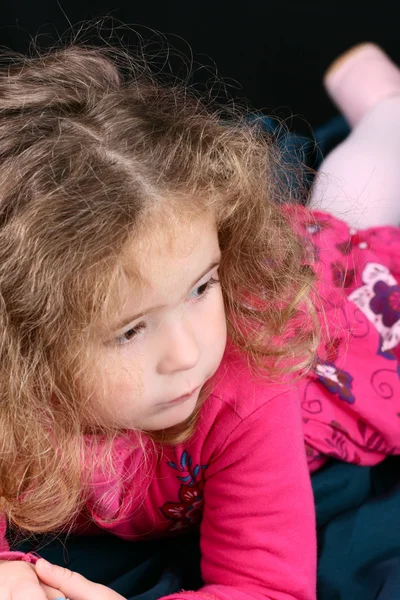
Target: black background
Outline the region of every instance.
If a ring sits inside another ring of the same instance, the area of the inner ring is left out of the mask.
[[[163,0],[99,0],[84,0],[80,2],[64,0],[2,0],[1,11],[0,44],[14,50],[26,52],[31,36],[39,35],[38,40],[41,45],[52,43],[69,28],[69,22],[76,28],[80,21],[108,16],[127,24],[142,37],[143,41],[160,39],[156,32],[166,34],[166,41],[190,59],[192,53],[194,65],[193,81],[202,83],[222,79],[231,98],[246,98],[252,106],[267,113],[274,112],[287,120],[292,129],[306,133],[310,127],[317,127],[336,114],[336,110],[325,94],[321,82],[323,73],[332,60],[349,47],[362,41],[370,40],[380,43],[396,62],[400,62],[400,4],[391,0],[372,1],[260,0],[235,1],[217,0]],[[137,34],[125,30],[123,39],[127,43],[136,44]],[[207,69],[200,68],[200,64],[207,64]]]

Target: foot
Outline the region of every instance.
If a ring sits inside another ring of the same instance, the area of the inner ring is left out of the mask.
[[[323,83],[329,95],[352,127],[358,123],[368,111],[381,101],[392,96],[400,95],[400,69],[386,54],[380,47],[372,43],[362,43],[351,48],[337,58],[325,72]]]

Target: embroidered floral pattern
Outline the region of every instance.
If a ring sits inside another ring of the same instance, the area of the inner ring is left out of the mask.
[[[315,263],[320,261],[320,251],[319,247],[314,244],[310,240],[304,239],[303,242],[304,252],[304,256],[306,261],[310,266]]]
[[[331,422],[332,432],[330,438],[326,438],[325,441],[332,450],[327,452],[327,455],[349,463],[360,464],[361,460],[359,455],[356,451],[352,453],[347,443],[346,430],[340,427],[338,423]]]
[[[336,361],[338,359],[339,351],[342,341],[338,336],[333,336],[324,346],[325,351],[326,355],[326,360],[332,363]]]
[[[319,348],[317,362],[302,394],[301,405],[305,438],[305,449],[310,472],[324,464],[323,457],[332,457],[355,464],[369,464],[370,455],[381,456],[400,453],[398,427],[400,417],[398,387],[400,376],[400,250],[400,228],[393,228],[395,235],[391,235],[392,230],[358,231],[339,224],[332,235],[323,236],[323,228],[304,218],[303,229],[307,244],[313,243],[322,261],[318,273],[323,284],[330,281],[341,292],[344,288],[349,302],[335,304],[330,287],[323,288],[327,301],[327,311],[334,310],[335,325],[327,341]],[[379,426],[375,429],[372,425],[371,401],[377,402],[376,408]],[[379,252],[382,247],[385,263],[372,262],[373,251]],[[352,369],[352,361],[344,362],[354,347],[359,356]],[[365,372],[360,368],[365,353]],[[392,244],[392,251],[388,253],[388,247]]]
[[[314,242],[312,238],[316,237],[323,231],[328,228],[329,228],[329,224],[323,221],[314,220],[316,221],[305,222],[301,224],[305,233],[305,236],[302,241],[304,247],[305,259],[309,265],[320,262],[320,249]]]
[[[352,251],[355,246],[359,246],[360,243],[363,243],[363,238],[356,232],[352,233],[350,232],[350,237],[346,241],[336,244],[336,248],[344,255],[349,255]]]
[[[309,234],[309,235],[314,236],[320,233],[326,229],[331,226],[326,222],[321,220],[314,219],[316,220],[311,221],[307,221],[303,223],[305,231]]]
[[[363,442],[363,449],[368,452],[379,452],[388,456],[393,454],[398,453],[398,448],[391,448],[386,442],[383,436],[379,432],[375,430],[370,426],[366,424],[363,420],[359,419],[357,423],[358,431],[360,432]]]
[[[311,470],[314,470],[314,468],[318,468],[319,464],[323,464],[326,460],[326,458],[324,454],[318,451],[310,445],[305,441],[304,445],[306,454],[307,462]]]
[[[160,509],[163,514],[172,522],[167,530],[171,531],[175,531],[187,528],[195,525],[200,521],[203,510],[204,469],[209,465],[192,465],[192,458],[185,449],[177,462],[168,461],[166,465],[184,474],[176,477],[181,483],[178,494],[178,502],[166,502]]]
[[[355,399],[352,393],[352,385],[353,377],[347,372],[337,367],[332,363],[326,360],[325,362],[317,364],[316,369],[316,374],[320,381],[328,390],[330,392],[338,395],[340,399],[349,403],[354,403]]]
[[[334,285],[338,287],[344,288],[349,287],[354,283],[355,277],[355,270],[346,268],[345,266],[338,262],[333,262],[331,266],[332,277]]]
[[[381,336],[381,345],[378,353],[382,354],[393,349],[400,343],[400,289],[395,278],[391,274],[387,267],[376,263],[367,263],[362,273],[362,280],[364,285],[353,291],[348,297],[351,301],[355,303],[373,325]]]
[[[352,238],[349,238],[349,239],[344,242],[343,242],[336,244],[336,248],[344,255],[348,256],[353,249],[353,242]]]
[[[385,281],[379,281],[374,285],[373,290],[376,295],[370,302],[371,310],[376,314],[381,314],[383,324],[387,327],[392,327],[400,318],[400,286],[394,285],[389,286]]]

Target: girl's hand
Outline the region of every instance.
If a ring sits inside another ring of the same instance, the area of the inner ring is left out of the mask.
[[[59,566],[51,564],[43,559],[39,559],[35,566],[37,577],[45,584],[60,590],[63,594],[71,600],[125,600],[121,595],[100,584],[94,583],[88,580],[81,575]]]
[[[31,600],[49,600],[64,599],[65,597],[62,592],[58,589],[40,582],[33,566],[27,562],[21,561],[0,561],[0,600],[8,600],[11,598],[14,600],[22,600],[28,598]]]

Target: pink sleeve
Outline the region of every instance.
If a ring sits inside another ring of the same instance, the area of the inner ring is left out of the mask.
[[[17,551],[5,551],[0,553],[0,561],[16,560],[23,561],[33,564],[35,564],[40,557],[32,553],[25,553]]]
[[[35,564],[39,557],[39,556],[34,553],[25,553],[17,551],[10,551],[8,543],[6,537],[7,524],[6,519],[4,514],[0,516],[0,561],[13,560],[19,560]]]
[[[202,574],[205,586],[196,592],[183,592],[164,597],[165,600],[316,600],[316,533],[313,495],[306,460],[298,395],[293,390],[293,394],[283,394],[266,403],[242,421],[229,436],[220,455],[207,469],[207,479],[204,490],[205,500],[204,515],[201,530]]]

